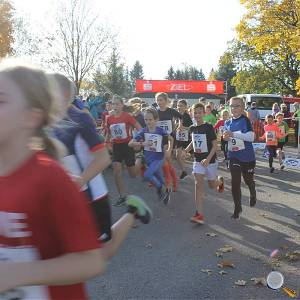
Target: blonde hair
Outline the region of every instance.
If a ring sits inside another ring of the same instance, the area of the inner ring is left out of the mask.
[[[43,119],[40,125],[34,134],[33,138],[38,138],[41,142],[40,148],[50,156],[56,159],[59,159],[59,151],[56,146],[56,142],[53,142],[53,139],[49,137],[45,129],[53,124],[62,117],[61,102],[62,96],[57,86],[56,81],[52,79],[41,69],[25,64],[13,59],[5,59],[0,62],[0,74],[14,82],[22,92],[27,102],[28,107],[41,110],[43,114]]]

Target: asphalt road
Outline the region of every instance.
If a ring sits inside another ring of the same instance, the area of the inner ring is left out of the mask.
[[[231,220],[233,205],[231,194],[230,175],[222,163],[219,167],[219,172],[225,179],[225,194],[218,194],[209,190],[206,183],[205,211],[206,225],[195,225],[188,220],[194,212],[193,198],[194,184],[191,176],[181,183],[178,192],[172,194],[171,203],[166,207],[158,201],[154,191],[139,179],[130,179],[126,176],[127,187],[130,193],[142,196],[153,210],[154,216],[151,224],[143,225],[137,222],[137,227],[132,229],[127,240],[109,265],[106,274],[87,283],[90,299],[286,299],[290,298],[282,291],[274,291],[261,285],[257,285],[250,279],[264,277],[272,270],[279,270],[285,276],[285,285],[298,291],[298,299],[300,290],[300,255],[288,256],[290,252],[300,250],[300,170],[283,170],[270,175],[266,159],[259,158],[257,162],[256,179],[258,202],[254,208],[250,208],[248,203],[249,193],[244,184],[242,185],[243,203],[243,212],[240,220]],[[112,198],[117,197],[111,170],[106,170],[105,175]],[[232,252],[223,253],[223,258],[215,256],[216,251],[226,245],[232,246]],[[125,208],[113,208],[113,216],[116,221],[120,217]],[[217,266],[224,260],[234,264],[234,268],[228,267],[221,268]],[[246,286],[234,285],[237,280],[246,280]],[[274,259],[269,256],[274,249],[280,250]],[[228,274],[220,275],[220,270],[225,270]],[[212,232],[217,236],[206,236]]]

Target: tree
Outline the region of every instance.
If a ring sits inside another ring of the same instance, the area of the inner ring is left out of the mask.
[[[114,37],[109,29],[99,23],[100,17],[92,9],[92,7],[88,7],[88,2],[83,0],[70,0],[66,1],[61,1],[61,6],[58,11],[57,15],[58,29],[55,36],[53,36],[51,46],[52,56],[49,62],[58,66],[58,68],[70,76],[73,80],[79,90],[82,82],[85,77],[95,71],[95,67],[103,60],[107,51],[112,44]]]
[[[219,59],[218,68],[216,72],[216,80],[224,81],[227,82],[227,98],[230,98],[236,95],[236,91],[234,86],[231,83],[232,79],[236,74],[236,63],[235,63],[233,54],[229,48]]]
[[[137,79],[142,79],[144,78],[143,71],[143,67],[138,60],[137,60],[133,66],[130,72],[129,73],[129,81],[131,88],[132,91],[135,90],[135,83]]]
[[[114,48],[108,60],[104,63],[105,67],[105,70],[101,72],[100,68],[94,75],[94,81],[98,91],[102,91],[109,92],[112,94],[117,94],[124,97],[128,96],[128,86],[126,80],[126,71],[123,64],[120,60],[120,56],[115,48]]]
[[[177,69],[175,73],[174,78],[176,80],[183,80],[184,78],[184,76],[183,71],[182,71],[179,69]]]
[[[12,52],[12,45],[14,40],[13,35],[13,19],[14,9],[11,3],[7,0],[0,0],[0,57],[5,57],[6,55],[10,55]]]
[[[166,79],[169,80],[174,80],[175,78],[175,72],[173,67],[171,66],[168,71],[167,74]]]
[[[209,80],[211,81],[216,80],[216,71],[212,68],[208,77],[208,81]]]
[[[299,51],[300,33],[300,0],[274,0],[270,1],[262,0],[240,0],[247,10],[246,13],[237,27],[238,38],[242,46],[243,50],[247,50],[247,55],[252,58],[250,62],[253,68],[255,64],[262,67],[268,72],[273,74],[275,80],[281,87],[281,91],[287,94],[296,95],[296,84],[297,80],[300,76],[300,55]]]

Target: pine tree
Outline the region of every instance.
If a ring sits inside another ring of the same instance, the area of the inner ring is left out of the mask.
[[[166,79],[169,80],[174,80],[175,78],[175,73],[173,67],[171,66],[168,71],[167,74]]]
[[[135,91],[135,86],[136,80],[141,79],[145,78],[144,77],[143,71],[143,67],[138,60],[137,60],[133,66],[131,71],[129,72],[130,78],[130,84],[132,92],[134,89]]]

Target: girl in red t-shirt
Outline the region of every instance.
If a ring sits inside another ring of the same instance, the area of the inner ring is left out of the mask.
[[[87,299],[82,282],[104,272],[107,260],[114,255],[133,224],[135,216],[145,223],[149,222],[151,213],[141,213],[147,207],[135,196],[127,200],[128,212],[112,227],[113,235],[112,241],[101,246],[97,238],[96,228],[87,202],[79,192],[79,188],[52,157],[58,158],[59,154],[54,142],[45,134],[45,128],[50,126],[59,110],[55,102],[62,99],[54,79],[41,70],[7,61],[1,61],[0,66],[0,224],[0,298],[8,298],[13,294],[14,298],[31,299]]]
[[[122,162],[125,161],[130,177],[136,177],[135,156],[134,150],[127,145],[132,138],[132,132],[133,128],[140,130],[141,126],[132,115],[128,113],[123,111],[124,106],[122,98],[119,96],[115,95],[112,100],[112,106],[113,110],[111,114],[106,117],[106,130],[107,128],[106,142],[112,142],[112,155],[114,175],[117,189],[119,194],[119,198],[115,204],[115,206],[120,206],[124,204],[126,200],[126,197],[123,179],[122,176]]]

